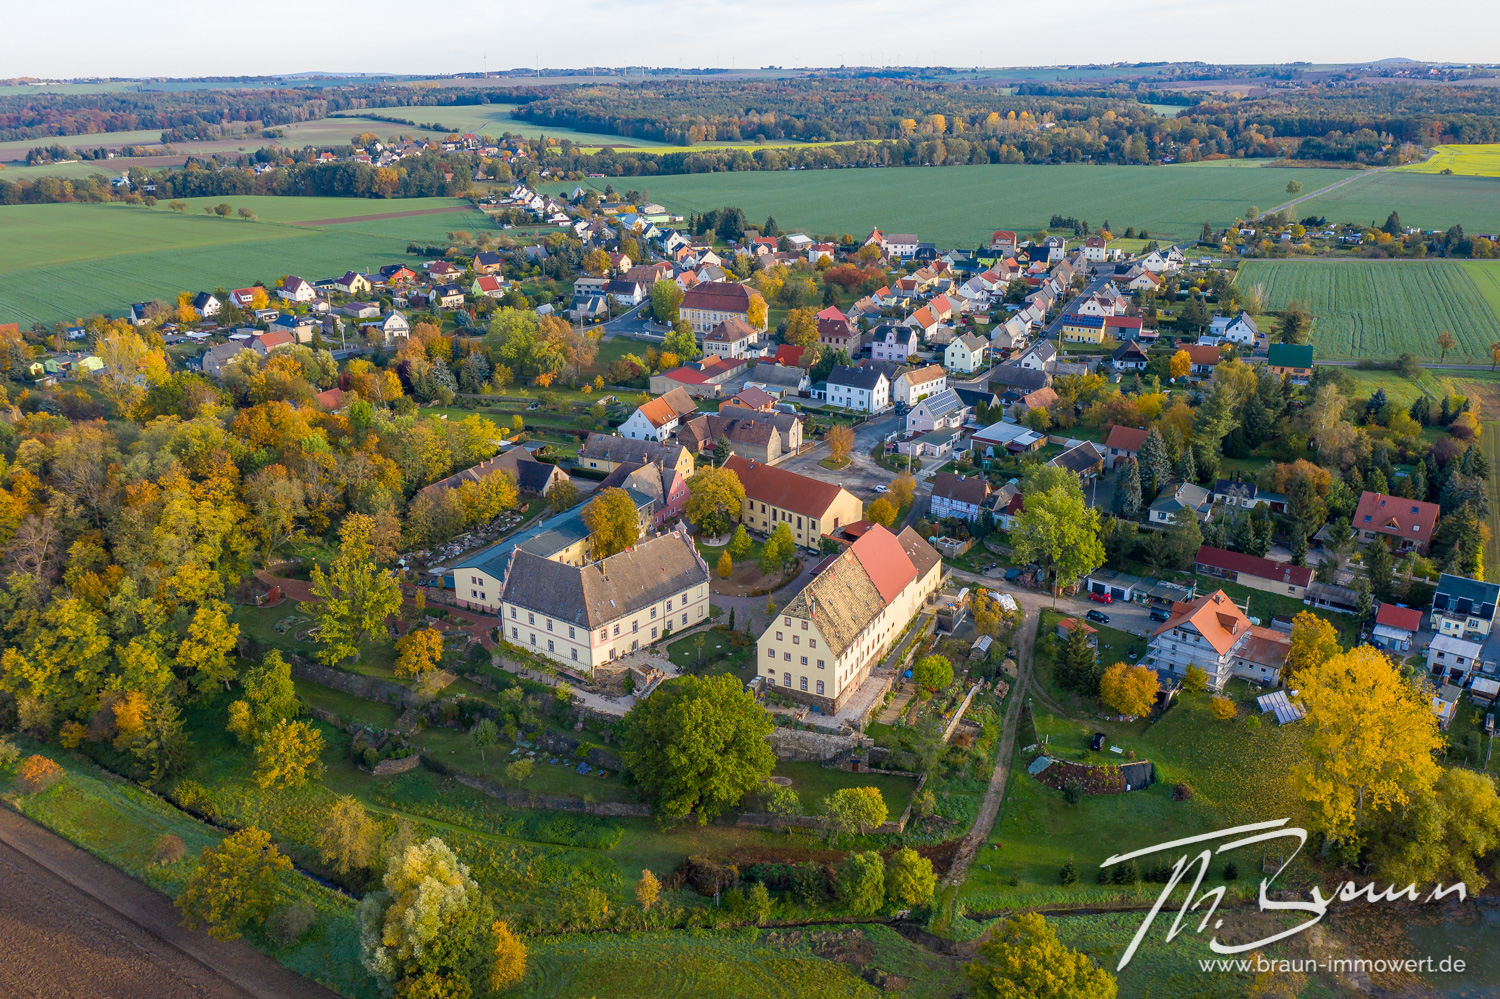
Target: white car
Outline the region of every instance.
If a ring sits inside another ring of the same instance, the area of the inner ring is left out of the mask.
[[[885,485],[877,485],[874,490],[878,493],[885,493],[888,491],[888,487]]]

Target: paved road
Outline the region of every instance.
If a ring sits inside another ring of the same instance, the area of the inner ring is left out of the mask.
[[[658,342],[664,339],[664,334],[656,331],[657,327],[645,317],[649,307],[649,300],[594,328],[602,330],[604,340],[610,340],[617,336],[624,336],[628,338],[652,340]]]
[[[1097,610],[1108,616],[1107,626],[1140,637],[1147,637],[1156,624],[1150,620],[1150,609],[1138,604],[1119,602],[1104,606],[1084,598],[1058,596],[1055,601],[1056,610],[1072,614],[1086,614],[1092,610]],[[1055,603],[1051,597],[1038,591],[1012,588],[1004,583],[1003,579],[951,569],[952,578],[983,586],[991,591],[1009,593],[1024,606],[1029,601],[1036,602],[1038,607],[1052,608]]]
[[[826,444],[820,443],[815,447],[780,463],[778,467],[819,479],[839,484],[868,502],[876,497],[875,486],[888,484],[895,474],[878,465],[870,455],[870,449],[903,426],[903,422],[891,411],[855,427],[855,442],[850,464],[840,471],[833,471],[818,464],[829,455]]]
[[[1082,301],[1099,292],[1109,281],[1109,277],[1096,277],[1062,311],[1046,328],[1041,334],[1041,338],[1057,339],[1065,317],[1074,313],[1077,305]]]
[[[332,999],[335,995],[287,970],[241,941],[225,943],[183,928],[178,912],[164,897],[14,812],[0,808],[0,937],[6,941],[5,958],[0,963],[0,996],[72,999]]]

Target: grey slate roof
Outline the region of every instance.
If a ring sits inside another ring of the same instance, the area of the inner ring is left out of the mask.
[[[807,370],[800,367],[763,362],[759,362],[747,381],[763,384],[796,389],[807,377]]]
[[[1465,577],[1444,573],[1440,577],[1433,599],[1432,610],[1456,616],[1471,616],[1484,620],[1493,620],[1497,605],[1500,601],[1500,584],[1478,581]]]
[[[610,435],[591,433],[580,452],[580,459],[590,458],[615,462],[630,462],[640,464],[659,463],[675,467],[680,459],[683,448],[678,444],[633,439]]]
[[[836,365],[832,370],[827,380],[829,385],[849,386],[855,388],[874,391],[884,374],[877,370]]]
[[[1050,375],[1045,371],[1023,368],[1010,362],[992,368],[989,383],[991,387],[999,386],[1006,389],[1017,389],[1028,393],[1047,386],[1050,381]]]
[[[596,628],[708,581],[709,572],[689,538],[674,532],[647,541],[607,559],[581,567],[561,564],[522,550],[515,554],[501,599],[573,625]]]

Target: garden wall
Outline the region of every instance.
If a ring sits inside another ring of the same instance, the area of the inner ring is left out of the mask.
[[[845,735],[777,727],[767,736],[767,740],[779,760],[796,762],[801,761],[823,762],[872,744],[871,740],[859,735]]]
[[[945,743],[951,739],[953,734],[980,688],[980,684],[975,683],[970,689],[966,697],[955,711],[944,732],[943,739]]]
[[[294,676],[317,683],[323,686],[369,700],[392,704],[406,709],[416,703],[416,695],[410,688],[399,684],[327,667],[290,654],[287,658]]]
[[[503,788],[486,779],[450,770],[437,761],[423,755],[421,760],[428,768],[447,775],[470,788],[497,799],[508,807],[564,811],[609,817],[649,817],[650,809],[646,804],[626,802],[589,802],[582,798],[567,796],[539,794],[519,789]]]

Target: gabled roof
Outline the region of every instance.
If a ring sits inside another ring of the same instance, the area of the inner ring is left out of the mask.
[[[1466,577],[1443,573],[1440,577],[1433,599],[1432,608],[1435,612],[1464,616],[1472,616],[1485,620],[1493,620],[1497,605],[1500,601],[1500,584],[1479,581]]]
[[[949,388],[924,399],[915,405],[925,408],[933,417],[940,417],[965,408],[965,405],[954,389]]]
[[[909,385],[915,386],[946,378],[946,370],[940,365],[934,363],[908,371],[900,377],[905,379]]]
[[[678,444],[628,438],[620,436],[591,433],[580,451],[580,458],[590,458],[614,462],[631,462],[641,464],[658,463],[675,467],[681,459],[683,448]]]
[[[1101,462],[1103,456],[1094,442],[1084,441],[1067,451],[1054,457],[1048,462],[1048,466],[1063,468],[1078,474],[1085,472]]]
[[[1313,580],[1313,570],[1309,567],[1300,567],[1266,558],[1203,545],[1195,555],[1195,564],[1254,577],[1288,585],[1304,588]]]
[[[954,502],[978,506],[983,504],[989,495],[989,482],[984,476],[971,476],[967,477],[947,472],[939,472],[933,477],[932,496],[944,498]]]
[[[1366,491],[1361,494],[1352,525],[1356,531],[1372,531],[1413,541],[1429,542],[1432,538],[1441,509],[1437,504]]]
[[[879,383],[884,377],[883,373],[874,369],[836,365],[831,371],[827,379],[828,384],[846,386],[872,391],[876,389]]]
[[[883,527],[871,528],[855,542],[851,550],[879,592],[884,604],[890,604],[916,576],[915,568],[906,556],[899,538]]]
[[[1220,347],[1216,345],[1193,344],[1184,348],[1188,354],[1192,365],[1213,366],[1219,363],[1221,355]]]
[[[1376,615],[1376,623],[1387,627],[1410,632],[1416,632],[1421,630],[1424,616],[1420,609],[1403,607],[1390,603],[1381,603]]]
[[[738,316],[731,317],[715,325],[705,337],[705,342],[712,341],[722,343],[732,343],[752,339],[757,335],[757,331],[744,319]]]
[[[581,567],[564,564],[518,549],[506,575],[502,599],[567,623],[592,628],[620,618],[708,580],[708,568],[697,554],[690,539],[673,532],[644,542],[604,560]]]
[[[697,411],[696,404],[686,390],[680,387],[675,387],[666,393],[641,405],[638,410],[653,426],[659,428],[667,424],[680,419],[686,414]]]
[[[799,365],[806,348],[802,346],[783,344],[778,346],[774,358],[775,364],[795,366]]]
[[[752,297],[750,290],[744,286],[733,282],[710,282],[701,282],[685,292],[681,307],[725,311],[746,312]]]
[[[734,471],[745,488],[747,499],[765,503],[815,519],[822,520],[830,506],[846,491],[835,484],[732,455],[723,466]]]
[[[1250,621],[1222,590],[1192,600],[1175,604],[1170,618],[1152,633],[1153,638],[1175,629],[1195,630],[1222,656],[1250,629]]]
[[[1128,427],[1121,425],[1116,425],[1112,427],[1106,442],[1107,448],[1131,451],[1138,451],[1144,442],[1149,433],[1146,429]]]

